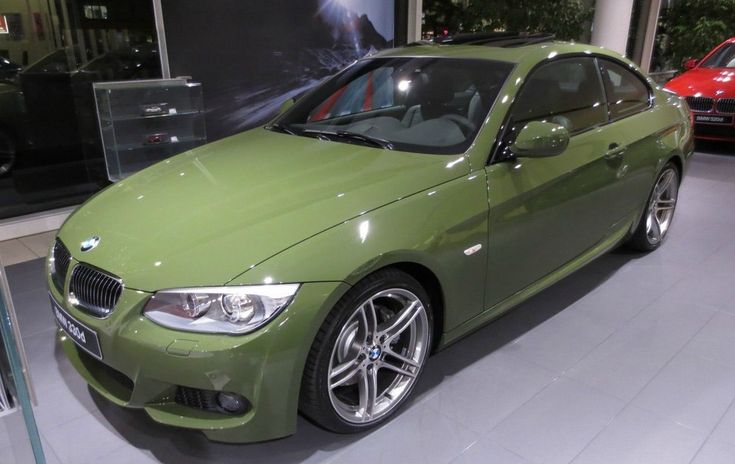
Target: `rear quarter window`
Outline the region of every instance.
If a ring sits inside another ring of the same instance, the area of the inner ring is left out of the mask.
[[[622,66],[609,60],[600,59],[599,62],[608,102],[608,109],[611,119],[619,119],[645,110],[650,107],[651,99],[650,89],[646,83],[641,80],[639,76]]]

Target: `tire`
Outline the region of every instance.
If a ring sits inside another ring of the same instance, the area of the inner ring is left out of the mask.
[[[8,173],[12,168],[15,162],[16,156],[16,145],[13,137],[5,132],[0,131],[0,177]]]
[[[634,250],[645,252],[653,251],[661,245],[665,239],[672,223],[678,198],[678,190],[680,183],[680,176],[678,168],[670,161],[662,169],[657,178],[638,226],[627,245]]]
[[[433,329],[432,310],[429,297],[418,281],[404,272],[388,268],[366,277],[343,296],[326,318],[313,343],[305,366],[300,395],[300,410],[304,415],[323,428],[340,433],[356,433],[374,428],[394,415],[411,395],[426,362],[431,346]]]

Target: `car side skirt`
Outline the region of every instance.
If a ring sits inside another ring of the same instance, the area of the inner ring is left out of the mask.
[[[566,277],[617,246],[627,235],[636,218],[631,217],[620,224],[611,234],[587,251],[555,271],[516,293],[452,330],[444,333],[438,344],[437,349],[443,349],[472,332],[481,328],[519,304]]]

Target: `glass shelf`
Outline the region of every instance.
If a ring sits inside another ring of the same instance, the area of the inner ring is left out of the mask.
[[[173,118],[178,117],[199,116],[203,115],[201,111],[186,111],[184,112],[170,113],[164,114],[141,116],[136,116],[130,115],[124,116],[120,116],[113,119],[109,119],[100,115],[100,121],[105,122],[117,122],[138,121],[141,119],[154,119]]]
[[[181,78],[116,82],[103,82],[93,84],[97,107],[99,127],[103,144],[108,177],[114,183],[154,163],[206,143],[206,135],[204,119],[201,84]]]
[[[190,136],[180,137],[172,136],[176,139],[167,142],[151,143],[144,144],[134,143],[120,144],[115,148],[120,152],[127,152],[137,150],[152,150],[150,151],[162,150],[166,147],[177,145],[189,147],[191,145],[196,146],[200,145],[206,141],[206,138]]]

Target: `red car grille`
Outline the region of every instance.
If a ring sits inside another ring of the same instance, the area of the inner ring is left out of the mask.
[[[721,99],[717,101],[717,112],[722,113],[735,113],[735,99],[729,98],[731,99]]]
[[[686,100],[689,105],[690,109],[694,111],[703,112],[711,111],[714,105],[714,99],[707,97],[686,97]]]

